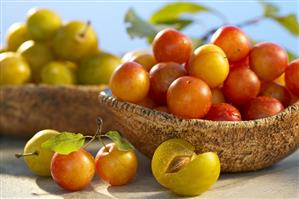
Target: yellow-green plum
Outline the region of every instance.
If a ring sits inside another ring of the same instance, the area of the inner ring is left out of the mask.
[[[43,148],[41,145],[50,138],[59,134],[59,132],[54,130],[48,129],[37,132],[28,142],[27,142],[24,148],[24,153],[22,154],[17,154],[17,158],[19,156],[24,156],[24,159],[29,169],[35,174],[39,176],[51,176],[50,168],[52,156],[54,155],[54,152],[48,149]]]
[[[35,40],[42,41],[51,39],[52,37],[55,33],[61,26],[62,25],[62,21],[59,15],[53,11],[48,9],[34,8],[28,11],[26,24],[27,24],[28,31],[31,37]]]
[[[30,37],[26,25],[22,23],[14,23],[9,27],[6,38],[7,48],[8,51],[16,51],[21,44],[28,40],[30,40]]]
[[[81,84],[108,84],[111,76],[116,67],[120,64],[121,64],[121,62],[120,58],[112,54],[101,52],[100,54],[94,55],[83,60],[79,67],[78,72],[78,82]]]
[[[3,85],[18,85],[26,83],[30,80],[31,75],[31,71],[29,66],[25,59],[18,53],[12,52],[5,52],[0,54],[0,86]]]
[[[197,155],[194,151],[195,149],[190,143],[184,140],[180,139],[171,139],[162,143],[155,151],[152,160],[152,172],[157,181],[163,186],[169,189],[179,195],[186,196],[193,196],[198,195],[207,190],[216,182],[220,174],[220,162],[218,157],[216,153],[212,152],[208,152]]]
[[[67,23],[58,30],[54,37],[53,42],[53,48],[55,53],[59,58],[72,61],[78,61],[81,59],[93,54],[97,49],[97,37],[96,33],[93,29],[88,22],[72,21]]]
[[[32,79],[35,83],[40,81],[40,77],[41,69],[48,63],[54,59],[54,58],[49,47],[44,43],[38,42],[32,41],[34,40],[29,40],[24,43],[18,48],[17,52],[21,54],[26,60],[30,67],[32,72]]]
[[[43,68],[41,72],[41,83],[53,85],[71,85],[76,83],[76,75],[74,69],[71,68],[68,64],[68,62],[58,61],[54,61],[49,63],[44,67]]]

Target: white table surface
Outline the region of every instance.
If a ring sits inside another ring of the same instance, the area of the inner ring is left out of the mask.
[[[0,143],[0,198],[86,198],[88,199],[99,198],[178,198],[179,197],[165,189],[157,183],[151,173],[150,166],[150,160],[138,153],[139,159],[139,164],[138,173],[134,181],[128,185],[117,187],[111,187],[104,183],[96,176],[94,178],[90,186],[83,190],[78,192],[67,192],[58,187],[51,178],[37,177],[30,172],[22,159],[15,159],[14,153],[21,152],[26,141],[0,136]],[[299,150],[284,160],[269,168],[259,171],[246,173],[230,174],[222,174],[220,178],[214,186],[206,192],[194,198],[219,198],[223,199],[248,198],[278,199],[287,198],[299,198]],[[95,154],[97,150],[95,144],[89,148],[91,153]]]

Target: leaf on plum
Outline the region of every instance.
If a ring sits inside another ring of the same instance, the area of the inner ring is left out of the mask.
[[[108,131],[105,135],[113,141],[119,150],[124,151],[126,151],[134,149],[134,148],[128,141],[123,138],[122,137],[117,131]]]
[[[276,16],[279,10],[279,8],[275,5],[268,2],[266,2],[263,0],[260,1],[260,2],[263,7],[264,12],[264,16],[270,17],[275,16]]]
[[[41,145],[44,148],[46,148],[51,150],[60,154],[66,155],[72,152],[77,151],[83,146],[85,139],[85,138],[82,134],[78,133],[77,134],[68,132],[62,132],[62,133],[52,137],[46,141]]]

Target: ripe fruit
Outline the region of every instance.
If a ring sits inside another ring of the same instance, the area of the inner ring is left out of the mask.
[[[268,96],[273,97],[280,101],[284,106],[285,107],[286,107],[290,104],[291,98],[291,96],[288,90],[283,86],[274,82],[272,82],[261,87],[264,87],[261,92],[260,95],[264,96]]]
[[[35,40],[42,40],[44,41],[50,39],[58,29],[61,26],[62,22],[61,18],[54,12],[50,10],[46,9],[39,9],[35,8],[28,11],[27,19],[27,23],[28,31],[29,32],[31,37]]]
[[[149,98],[150,97],[146,97],[140,101],[136,102],[135,104],[149,108],[151,108],[151,109],[157,106],[153,99]]]
[[[229,104],[225,103],[220,103],[212,105],[209,111],[205,117],[205,119],[216,121],[241,121],[241,115],[239,111],[233,106]]]
[[[235,26],[222,26],[214,33],[211,39],[211,43],[216,45],[220,47],[225,53],[230,63],[236,62],[246,57],[249,52],[251,48],[251,43],[250,41],[244,32],[239,28]]]
[[[247,120],[253,120],[267,117],[275,115],[284,110],[284,108],[282,104],[276,99],[272,97],[264,96],[260,96],[253,99],[247,104],[246,103],[245,109],[243,114],[243,118]]]
[[[223,83],[223,82],[226,78],[229,72],[229,64],[225,55],[223,51],[218,47],[212,44],[207,44],[209,45],[204,45],[198,48],[188,63],[187,68],[188,73],[192,76],[197,77],[203,80],[212,88],[216,87]]]
[[[31,39],[30,38],[26,25],[22,23],[14,23],[9,27],[8,32],[6,37],[7,49],[9,51],[16,51],[21,44],[26,41]]]
[[[28,82],[30,80],[31,74],[30,68],[25,60],[20,54],[11,52],[0,53],[0,74],[1,72],[0,79],[0,86],[3,85],[7,85],[11,84],[18,85]]]
[[[275,82],[283,86],[286,86],[285,79],[285,73],[281,74],[276,80],[275,78]]]
[[[246,57],[242,59],[237,62],[232,63],[230,66],[231,68],[236,67],[245,67],[249,68],[250,67],[249,64],[249,56],[246,56]]]
[[[23,156],[25,161],[25,162],[30,170],[35,174],[41,176],[51,176],[50,167],[52,157],[54,153],[54,152],[48,149],[42,148],[41,145],[50,138],[54,136],[59,134],[60,133],[54,130],[46,129],[48,130],[44,130],[40,131],[33,136],[26,144],[24,148],[24,153],[22,154],[17,154],[17,158]]]
[[[93,156],[88,152],[81,148],[80,150],[71,153],[67,155],[64,155],[56,153],[54,155],[51,162],[51,173],[52,177],[57,184],[63,188],[70,191],[75,191],[80,190],[87,186],[93,178],[95,171],[95,162]]]
[[[168,106],[158,106],[160,107],[155,107],[154,109],[161,112],[169,113],[169,111],[167,107]]]
[[[55,35],[53,39],[53,47],[54,51],[59,58],[68,60],[73,61],[78,61],[83,58],[89,55],[94,54],[97,48],[97,37],[95,32],[89,23],[78,21],[72,21],[67,23],[58,30]]]
[[[212,104],[216,104],[218,103],[225,102],[225,100],[222,90],[219,88],[213,88],[212,90],[211,88],[212,96]]]
[[[122,56],[121,61],[123,63],[128,62],[135,57],[139,55],[146,54],[147,54],[149,53],[145,50],[133,50],[135,51],[130,51],[126,53]]]
[[[148,53],[140,53],[134,56],[130,59],[129,60],[130,62],[134,62],[138,63],[144,67],[146,71],[150,71],[153,66],[157,63],[153,55],[152,55]]]
[[[111,77],[109,85],[113,95],[122,100],[135,103],[140,101],[146,97],[148,93],[150,86],[150,81],[148,72],[139,64],[134,62],[127,62],[118,66],[114,72],[113,73]]]
[[[249,69],[250,68],[244,67],[237,67],[232,69],[227,78],[224,82],[223,87],[223,91],[224,95],[228,100],[234,104],[239,105],[245,104],[247,102],[251,99],[257,96],[260,90],[260,85],[261,85],[260,81],[254,72]]]
[[[167,100],[166,99],[167,91],[171,83],[178,78],[187,74],[183,66],[177,63],[173,62],[164,62],[156,64],[152,69],[151,69],[149,74],[150,76],[150,97],[154,99],[155,102],[161,105],[165,105]]]
[[[65,62],[53,61],[44,66],[41,72],[41,83],[49,84],[54,85],[64,85],[75,84],[76,82],[76,77],[73,69],[72,69],[68,66],[68,62]]]
[[[110,54],[105,52],[101,52],[97,54],[89,57],[88,57],[82,61],[79,67],[78,72],[78,82],[81,84],[108,84],[111,76],[116,67],[121,63],[120,58],[112,54]]]
[[[187,62],[192,52],[192,43],[190,39],[186,36],[180,32],[173,29],[168,28],[161,31],[156,35],[152,44],[153,48],[153,53],[155,57],[158,62],[176,62],[181,64]]]
[[[262,42],[255,45],[250,52],[249,57],[249,61],[250,67],[262,81],[271,81],[275,79],[281,75],[285,70],[287,66],[288,62],[288,56],[285,50],[276,44],[268,42]]]
[[[133,150],[125,151],[120,151],[113,142],[105,146],[107,147],[102,147],[98,152],[95,159],[96,165],[96,171],[99,177],[106,182],[113,186],[116,186],[128,184],[135,177],[137,169],[138,163],[137,158]]]
[[[175,115],[184,118],[200,118],[204,117],[210,108],[212,98],[211,91],[207,84],[203,81],[197,78],[188,76],[184,76],[175,80],[170,86],[167,93],[167,104],[170,112]]]
[[[17,52],[21,54],[26,60],[30,67],[32,74],[32,78],[35,82],[39,82],[41,78],[40,75],[42,68],[48,63],[54,59],[52,54],[49,48],[46,44],[29,40],[24,43],[18,48]]]
[[[292,94],[298,97],[299,97],[299,59],[295,59],[297,60],[292,61],[287,68],[285,72],[285,80],[287,88],[292,92]]]
[[[195,148],[188,142],[184,140],[180,139],[171,139],[164,142],[158,146],[154,153],[151,164],[152,166],[152,172],[156,180],[163,186],[169,189],[177,194],[184,196],[193,196],[198,195],[207,190],[216,182],[220,174],[220,162],[218,157],[216,153],[210,152],[203,153],[198,155],[194,152]]]

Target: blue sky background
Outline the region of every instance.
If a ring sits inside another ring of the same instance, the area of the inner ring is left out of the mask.
[[[40,7],[53,9],[60,14],[65,21],[74,20],[91,20],[94,27],[98,34],[100,42],[100,48],[116,54],[121,54],[127,51],[138,49],[143,49],[149,47],[144,39],[132,39],[127,35],[124,22],[124,17],[126,12],[129,8],[133,8],[142,18],[147,19],[154,11],[171,1],[103,1],[72,1],[68,0],[62,1],[47,1],[43,0],[35,1],[27,1],[1,0],[1,47],[5,42],[5,35],[8,28],[13,22],[24,22],[27,10],[33,7]],[[252,39],[259,41],[270,41],[275,42],[299,54],[299,42],[298,37],[294,37],[276,23],[270,20],[265,20],[257,25],[245,27],[244,30]],[[217,10],[224,14],[231,24],[236,24],[241,22],[262,15],[262,8],[258,1],[232,1],[221,1],[195,1],[201,4]],[[186,34],[194,36],[200,36],[210,29],[222,24],[222,20],[210,14],[205,13],[196,15],[198,23],[185,31]],[[291,12],[298,13],[299,7],[299,0],[283,1],[271,1],[280,7],[281,14],[285,14]]]

